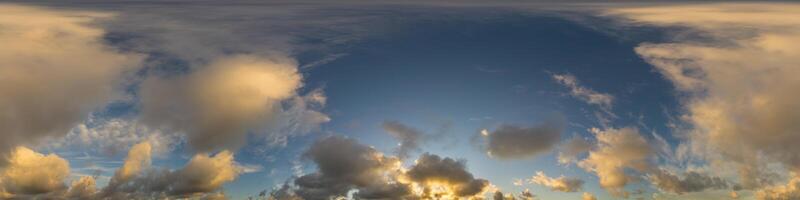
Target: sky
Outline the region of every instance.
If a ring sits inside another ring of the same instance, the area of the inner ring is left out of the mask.
[[[0,6],[0,199],[265,199],[288,200],[360,199],[578,199],[582,200],[631,199],[800,199],[800,75],[800,4],[788,2],[585,2],[501,1],[492,3],[469,1],[173,1],[1,1]]]

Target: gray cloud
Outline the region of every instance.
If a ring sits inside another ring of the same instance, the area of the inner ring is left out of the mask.
[[[691,192],[699,192],[708,189],[723,189],[728,188],[728,182],[721,178],[717,177],[713,177],[696,172],[686,172],[683,178],[682,178],[664,170],[656,170],[648,176],[652,184],[664,191],[680,194]]]
[[[492,157],[502,159],[519,159],[532,157],[549,152],[560,140],[564,124],[562,119],[550,121],[533,127],[522,127],[511,125],[502,125],[495,130],[491,132],[484,130],[482,133],[485,138],[486,148],[487,153]]]
[[[304,153],[304,157],[314,161],[317,167],[317,171],[293,179],[293,185],[287,184],[270,192],[270,197],[280,199],[307,199],[311,200],[324,199],[347,196],[349,192],[357,190],[354,196],[360,199],[421,199],[442,196],[450,198],[465,197],[480,195],[488,188],[489,184],[487,180],[475,178],[466,168],[465,161],[456,160],[451,158],[443,158],[436,155],[425,153],[407,170],[401,168],[400,159],[384,155],[373,148],[359,143],[355,140],[338,136],[331,136],[317,141]]]
[[[406,172],[406,175],[412,180],[423,183],[434,182],[444,182],[453,187],[456,195],[459,196],[471,196],[480,193],[490,183],[484,179],[477,179],[469,172],[466,169],[465,161],[461,160],[461,161],[450,158],[442,158],[436,155],[425,153],[420,156],[415,165]]]
[[[303,154],[317,165],[318,171],[297,178],[294,182],[298,187],[294,193],[305,199],[327,199],[331,197],[344,196],[352,189],[364,189],[364,193],[357,194],[363,198],[378,199],[386,199],[399,198],[409,194],[408,186],[397,183],[390,183],[392,178],[386,176],[392,173],[398,173],[396,168],[400,160],[396,158],[383,156],[380,152],[368,146],[359,143],[355,140],[336,136],[332,136],[317,141]]]

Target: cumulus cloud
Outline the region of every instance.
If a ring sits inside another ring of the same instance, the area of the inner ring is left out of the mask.
[[[584,183],[584,181],[580,179],[576,178],[572,178],[564,177],[563,175],[557,178],[552,178],[545,175],[543,171],[538,171],[529,181],[534,184],[538,184],[547,187],[552,191],[569,192],[575,192],[581,189]]]
[[[327,199],[331,197],[344,196],[352,189],[365,189],[363,193],[359,192],[358,196],[368,197],[372,199],[396,199],[409,194],[410,190],[406,184],[397,183],[389,175],[399,168],[399,159],[385,156],[373,148],[359,143],[355,140],[336,136],[331,136],[315,142],[303,155],[312,160],[317,165],[318,171],[297,178],[294,182],[299,188],[294,192],[299,196],[305,199]]]
[[[454,191],[455,197],[473,196],[482,192],[489,184],[488,180],[475,178],[471,173],[466,170],[465,161],[461,161],[450,158],[443,158],[436,155],[425,153],[416,160],[416,164],[405,173],[410,180],[421,183],[424,185],[442,185],[446,187],[450,187],[450,191]]]
[[[0,165],[6,162],[10,152],[19,145],[32,144],[44,138],[62,136],[94,110],[119,97],[115,88],[122,84],[123,75],[139,66],[140,55],[119,52],[103,43],[104,30],[90,25],[94,21],[113,17],[107,13],[72,11],[60,11],[34,7],[4,4],[0,8],[0,24],[4,31],[0,32],[0,43],[4,44],[0,52],[0,113],[4,113],[0,118],[0,134],[3,138],[0,143]]]
[[[330,136],[317,141],[304,153],[304,157],[313,161],[317,167],[317,171],[293,179],[293,185],[285,184],[269,193],[270,197],[274,199],[327,199],[347,196],[351,194],[358,199],[421,199],[437,197],[444,198],[463,198],[481,195],[488,190],[490,184],[487,180],[475,178],[466,168],[465,161],[456,160],[451,158],[443,158],[436,155],[425,153],[408,169],[403,168],[399,158],[385,155],[373,148],[359,143],[353,139],[336,136]]]
[[[609,191],[612,195],[619,196],[626,196],[629,194],[623,189],[627,184],[637,179],[635,176],[627,174],[626,170],[632,169],[641,172],[646,172],[651,168],[648,157],[654,154],[647,141],[639,134],[638,129],[628,127],[619,129],[611,128],[601,130],[596,128],[590,130],[595,136],[597,140],[597,147],[591,151],[586,159],[579,161],[578,165],[588,171],[595,173],[600,178],[600,186]]]
[[[739,184],[745,188],[757,188],[769,185],[769,173],[775,171],[764,168],[767,163],[776,163],[793,172],[800,170],[800,147],[796,141],[800,141],[800,124],[795,122],[800,116],[800,105],[796,91],[800,84],[797,74],[800,74],[800,47],[792,44],[800,43],[800,6],[793,4],[744,4],[702,4],[615,8],[606,12],[610,15],[619,16],[632,23],[662,26],[681,26],[707,38],[706,40],[696,40],[678,35],[669,43],[656,44],[646,43],[638,46],[635,51],[655,68],[681,92],[685,93],[683,104],[686,110],[683,119],[691,125],[687,142],[694,154],[708,162],[714,169],[737,169],[739,176]]]
[[[297,96],[296,90],[302,86],[302,76],[298,73],[295,61],[281,57],[265,58],[248,55],[237,55],[219,59],[187,75],[175,78],[151,77],[143,82],[141,88],[142,121],[157,127],[186,133],[189,144],[198,151],[205,152],[223,149],[234,149],[242,145],[248,132],[262,130],[264,125],[273,125],[276,113],[283,111],[282,102]],[[310,118],[316,123],[327,122],[327,116],[316,112],[309,116],[300,111],[301,116],[298,120]],[[308,100],[324,104],[324,97],[317,93],[305,98],[294,99],[304,106]]]
[[[111,192],[115,190],[123,184],[127,183],[133,178],[138,175],[144,170],[150,167],[151,163],[151,154],[152,148],[149,142],[143,142],[133,146],[129,151],[127,156],[123,163],[122,167],[118,168],[108,185],[104,188],[105,192]]]
[[[576,77],[570,74],[553,74],[552,78],[559,83],[569,88],[571,96],[579,99],[589,104],[601,106],[602,108],[611,109],[614,99],[613,95],[598,92],[580,85]]]
[[[93,197],[97,191],[96,182],[94,178],[90,176],[83,176],[78,179],[73,181],[70,185],[69,189],[65,195],[66,198],[71,199],[89,199]]]
[[[409,154],[413,151],[419,150],[419,143],[423,135],[420,131],[396,121],[385,121],[382,126],[385,131],[390,135],[396,139],[400,141],[397,151],[398,156],[402,159],[408,158]]]
[[[43,155],[25,147],[17,147],[12,154],[6,167],[0,170],[0,188],[11,197],[22,197],[43,194],[65,189],[67,187],[64,182],[70,172],[69,163],[64,159],[54,154]]]
[[[99,198],[110,198],[114,199],[123,198],[127,199],[150,198],[184,198],[191,197],[218,198],[220,190],[223,184],[235,180],[243,170],[234,160],[231,152],[223,151],[211,156],[207,154],[197,154],[183,167],[176,170],[150,168],[151,145],[147,142],[143,142],[132,147],[122,167],[117,170],[109,183],[100,193],[96,194]]]
[[[502,125],[492,132],[485,130],[481,132],[485,139],[486,151],[492,157],[502,159],[516,159],[529,158],[549,152],[560,140],[564,124],[563,119],[549,121],[533,127],[521,127],[513,125]]]

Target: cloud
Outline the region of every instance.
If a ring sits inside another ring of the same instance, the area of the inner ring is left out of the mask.
[[[532,200],[536,198],[536,196],[531,193],[528,189],[525,189],[520,195],[520,199],[527,200]]]
[[[568,178],[563,176],[556,178],[552,178],[545,175],[543,171],[538,171],[530,180],[531,183],[538,184],[549,188],[553,191],[568,192],[575,192],[581,190],[584,183],[584,181],[580,179],[576,178]]]
[[[436,155],[426,153],[421,155],[419,159],[416,160],[416,164],[406,172],[406,176],[411,180],[426,185],[433,185],[442,184],[447,187],[451,187],[450,189],[456,197],[473,196],[482,192],[490,183],[484,179],[477,179],[469,172],[466,169],[465,161],[460,161],[449,158],[443,158]]]
[[[569,88],[572,96],[581,100],[589,104],[597,105],[605,109],[611,109],[614,99],[612,95],[604,93],[600,93],[588,88],[581,86],[578,81],[573,75],[569,74],[553,74],[552,78],[559,83]]]
[[[187,133],[188,142],[195,149],[202,152],[224,149],[235,149],[243,145],[248,132],[262,130],[264,124],[273,125],[276,114],[284,111],[281,103],[286,100],[296,100],[288,103],[299,103],[302,107],[308,100],[324,104],[324,97],[317,93],[306,98],[296,98],[296,90],[302,86],[302,79],[293,60],[286,58],[265,58],[248,55],[238,55],[218,59],[207,66],[184,76],[169,79],[158,77],[147,78],[141,87],[142,120],[155,127]],[[314,112],[310,118],[316,123],[328,122],[327,116]],[[300,108],[300,121],[307,119],[305,109]]]
[[[758,188],[770,185],[770,174],[777,171],[765,168],[769,164],[777,164],[793,172],[800,172],[800,148],[795,141],[800,141],[800,124],[795,122],[800,116],[800,104],[796,90],[800,88],[799,69],[800,46],[794,45],[800,41],[800,5],[784,3],[760,4],[739,3],[735,4],[704,4],[633,7],[609,9],[606,14],[619,17],[631,23],[669,27],[685,27],[694,36],[700,35],[707,39],[701,40],[676,35],[671,42],[658,44],[648,43],[640,44],[635,50],[644,60],[651,64],[685,96],[682,103],[686,111],[681,118],[690,124],[687,145],[691,145],[691,153],[704,160],[717,171],[737,170],[739,184],[744,188]]]
[[[263,130],[256,131],[256,135],[260,137],[264,137],[268,143],[268,147],[282,147],[287,145],[289,136],[302,135],[314,131],[320,130],[320,126],[328,122],[332,119],[326,114],[321,111],[325,106],[327,99],[322,89],[317,88],[301,96],[295,96],[283,102],[274,113],[273,119],[269,121],[267,127],[263,127]]]
[[[655,173],[651,173],[649,176],[650,181],[658,188],[663,191],[679,194],[690,192],[699,192],[708,189],[724,189],[728,187],[728,182],[718,177],[711,177],[707,175],[696,172],[688,172],[681,178],[671,173],[664,170],[655,170]]]
[[[413,151],[419,150],[419,143],[423,135],[420,131],[396,121],[385,121],[382,126],[385,131],[390,135],[396,139],[400,141],[397,151],[398,156],[402,159],[408,158],[409,154]]]
[[[595,136],[598,142],[597,147],[589,152],[588,157],[583,160],[579,161],[578,165],[588,171],[595,173],[600,179],[600,186],[609,191],[612,195],[619,196],[626,196],[629,194],[623,188],[630,182],[636,180],[636,177],[625,173],[629,169],[637,170],[641,172],[647,172],[651,167],[648,159],[654,153],[647,141],[639,134],[638,129],[628,127],[619,129],[610,128],[601,130],[596,128],[589,129]]]
[[[140,173],[151,165],[151,154],[152,148],[149,142],[143,142],[133,146],[129,151],[127,156],[123,163],[122,167],[117,170],[114,175],[109,184],[111,187],[115,186],[119,183],[123,183],[128,181],[132,178]]]
[[[549,152],[560,140],[563,129],[563,119],[548,122],[532,127],[522,127],[511,125],[502,125],[492,132],[484,130],[482,133],[485,138],[486,144],[486,151],[492,157],[502,159],[520,159],[532,157]]]
[[[763,188],[756,193],[756,198],[764,200],[773,200],[796,199],[800,199],[800,177],[793,176],[788,180],[786,185],[771,186]]]
[[[6,167],[0,170],[0,188],[11,197],[22,197],[43,194],[65,189],[64,181],[70,173],[69,163],[64,159],[54,154],[43,155],[25,147],[17,147],[11,156]]]
[[[65,195],[66,198],[73,199],[90,199],[97,192],[96,183],[94,178],[90,176],[83,176],[78,179],[73,181],[70,185],[69,189]]]
[[[94,110],[119,97],[115,88],[122,85],[124,74],[140,66],[141,55],[120,52],[103,43],[104,30],[90,25],[94,21],[113,17],[108,13],[73,11],[62,11],[26,6],[3,4],[0,7],[0,25],[5,30],[0,33],[0,43],[4,44],[0,52],[0,113],[4,113],[0,118],[0,137],[0,167],[7,161],[8,156],[19,145],[33,144],[45,138],[62,136]]]
[[[594,145],[588,141],[584,138],[580,137],[573,137],[567,141],[562,144],[559,148],[560,150],[558,156],[558,162],[562,164],[567,164],[576,161],[577,157],[581,154],[587,152],[591,150]]]
[[[317,141],[304,153],[304,157],[311,159],[317,165],[318,171],[297,178],[293,181],[298,187],[295,192],[299,196],[305,199],[326,199],[330,197],[344,196],[352,189],[365,189],[364,193],[360,192],[356,195],[377,199],[386,199],[399,198],[409,194],[410,190],[405,184],[393,183],[392,177],[386,176],[396,171],[400,164],[399,158],[387,157],[373,148],[359,143],[355,140],[336,136],[332,136]]]
[[[195,155],[184,168],[174,172],[176,179],[171,189],[173,194],[183,194],[206,193],[215,191],[222,187],[223,184],[235,180],[241,172],[240,169],[233,160],[233,154],[228,151],[223,151],[213,156],[202,154]]]
[[[176,170],[150,168],[151,145],[146,141],[132,147],[122,167],[117,170],[109,183],[100,193],[96,194],[99,199],[109,198],[113,199],[122,198],[184,198],[191,197],[218,198],[220,190],[224,184],[234,180],[244,171],[235,161],[232,153],[228,151],[223,151],[211,156],[202,153],[194,155],[185,166]]]
[[[142,123],[133,119],[119,118],[103,118],[91,116],[88,119],[74,127],[64,138],[54,138],[46,142],[48,147],[59,148],[71,148],[82,149],[86,151],[108,156],[111,156],[127,152],[128,148],[142,141],[149,141],[155,155],[163,154],[172,151],[174,147],[177,143],[181,142],[181,138],[177,135],[166,133],[161,130],[149,127]]]
[[[345,197],[351,194],[360,199],[422,199],[436,196],[446,198],[472,197],[483,194],[490,185],[487,180],[475,178],[466,168],[465,162],[449,158],[443,158],[436,155],[425,153],[408,169],[402,168],[400,158],[385,155],[373,148],[359,143],[355,140],[338,136],[330,136],[317,141],[304,153],[304,157],[313,161],[317,167],[317,171],[293,179],[293,185],[286,184],[271,191],[269,197],[279,199],[325,199],[341,197]]]

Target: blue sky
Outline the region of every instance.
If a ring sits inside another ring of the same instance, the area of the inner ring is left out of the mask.
[[[0,118],[0,137],[7,139],[0,143],[0,198],[211,198],[244,199],[274,190],[277,199],[314,199],[365,195],[376,188],[405,188],[379,194],[404,193],[387,199],[425,198],[420,192],[445,181],[445,195],[462,198],[492,198],[496,191],[521,198],[526,190],[540,199],[790,199],[800,197],[795,139],[800,139],[798,104],[793,92],[800,84],[795,76],[799,49],[788,44],[800,40],[799,5],[792,3],[584,3],[506,2],[489,4],[470,2],[337,2],[145,2],[53,2],[0,3],[0,26],[13,30],[0,34],[0,41],[10,41],[7,50],[0,53],[0,84],[12,86],[0,88],[0,110],[10,114]],[[475,193],[461,195],[467,184],[486,182]],[[400,145],[411,145],[408,159],[396,153]],[[398,123],[402,130],[387,128],[388,123]],[[444,158],[459,160],[453,167]],[[436,173],[419,171],[447,168]]]

